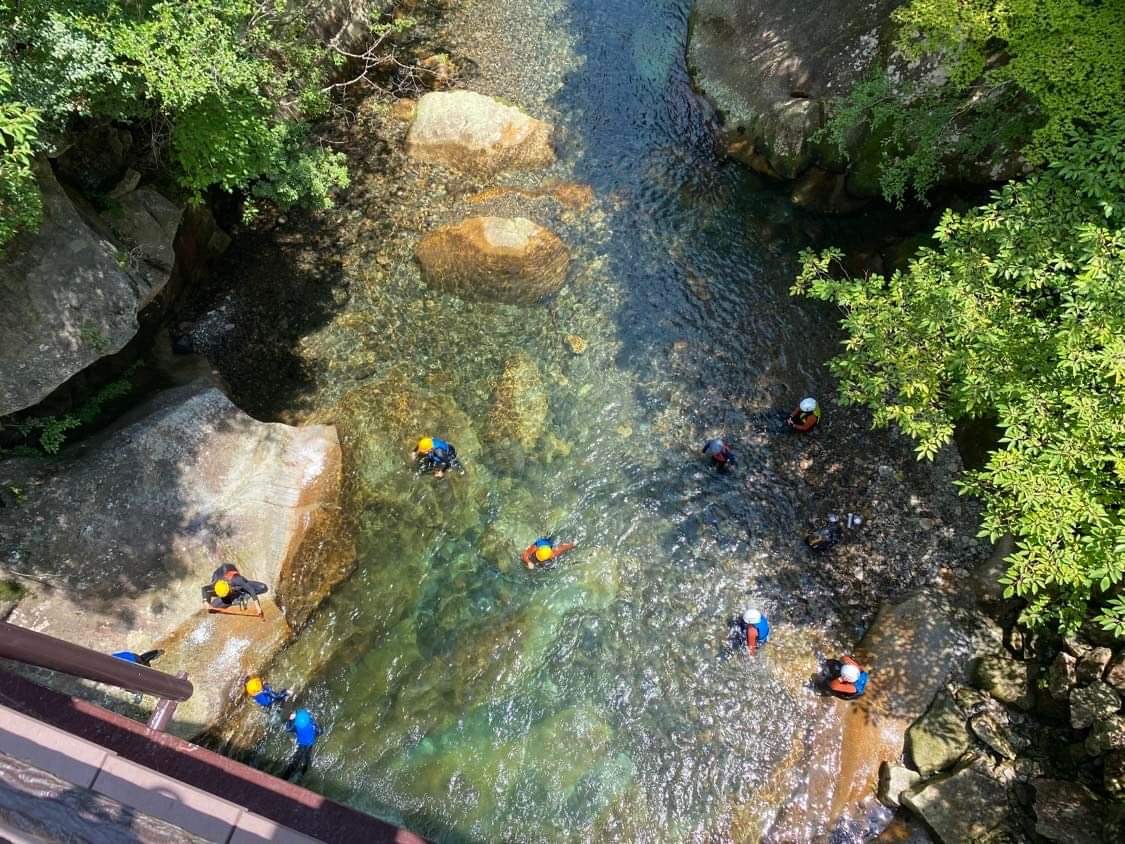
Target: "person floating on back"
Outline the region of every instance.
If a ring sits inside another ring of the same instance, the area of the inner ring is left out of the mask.
[[[803,433],[812,430],[819,422],[821,418],[821,410],[815,398],[807,397],[802,399],[797,409],[787,417],[786,424],[794,431]]]
[[[566,543],[560,544],[556,543],[553,537],[540,537],[531,545],[527,547],[521,556],[522,563],[530,570],[534,569],[536,565],[543,567],[563,554],[575,547],[573,543]]]
[[[727,444],[722,439],[714,438],[706,441],[701,450],[703,454],[710,458],[711,465],[719,472],[725,472],[735,467],[737,463],[737,457]]]
[[[854,659],[846,655],[839,660],[826,660],[826,689],[835,696],[848,701],[862,696],[865,692],[869,677],[868,673]]]
[[[245,608],[247,601],[254,600],[257,605],[257,614],[262,616],[262,609],[258,597],[268,591],[268,587],[262,582],[249,580],[242,576],[233,564],[227,563],[217,568],[212,575],[211,582],[202,588],[202,600],[216,611],[228,611],[237,602],[241,608]]]
[[[739,615],[731,619],[730,632],[731,647],[735,650],[745,647],[751,656],[755,655],[759,647],[767,643],[770,633],[770,627],[767,619],[758,609],[748,608]]]
[[[151,667],[151,663],[163,655],[164,651],[160,649],[155,649],[139,654],[129,651],[123,651],[115,652],[111,655],[118,659],[129,662],[142,665],[146,667]]]
[[[859,514],[847,513],[846,521],[842,521],[837,514],[830,513],[827,517],[827,524],[823,527],[806,535],[805,540],[806,545],[815,553],[821,553],[834,547],[845,538],[845,526],[849,529],[855,529],[862,525],[863,519]]]
[[[412,453],[412,458],[417,462],[422,471],[432,471],[435,477],[439,478],[443,477],[445,472],[454,468],[464,470],[457,457],[456,450],[452,444],[439,438],[433,437],[424,437],[419,439],[417,444]]]
[[[311,762],[312,750],[320,734],[320,729],[309,711],[304,708],[300,708],[291,714],[286,724],[286,730],[294,735],[297,745],[297,752],[281,778],[287,780],[295,775],[302,776],[306,773]]]
[[[288,697],[288,690],[275,690],[258,676],[251,676],[246,679],[244,686],[246,694],[262,707],[268,710],[275,704],[285,701]]]

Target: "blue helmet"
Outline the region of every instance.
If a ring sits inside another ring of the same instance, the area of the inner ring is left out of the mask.
[[[301,708],[296,711],[294,719],[295,726],[299,728],[306,728],[312,724],[312,717],[307,709]]]

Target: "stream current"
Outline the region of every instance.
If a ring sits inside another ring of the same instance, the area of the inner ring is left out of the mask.
[[[834,612],[839,598],[800,543],[799,490],[781,466],[797,445],[777,430],[777,414],[825,382],[821,364],[835,341],[826,313],[788,295],[799,251],[816,225],[720,151],[712,108],[692,90],[685,62],[689,0],[470,0],[448,14],[455,54],[480,68],[464,86],[512,103],[555,125],[559,162],[546,173],[506,174],[472,187],[534,187],[563,181],[590,185],[597,199],[577,212],[545,198],[507,194],[472,204],[459,175],[415,163],[403,175],[396,208],[364,203],[366,174],[357,172],[341,225],[359,230],[341,248],[339,309],[299,339],[306,417],[339,420],[352,489],[349,506],[358,530],[356,567],[271,670],[273,684],[295,686],[324,729],[305,786],[441,841],[720,841],[758,838],[792,792],[819,701],[806,688],[814,651],[831,649],[856,632]],[[459,301],[427,289],[412,258],[413,245],[432,226],[483,213],[529,216],[557,232],[573,251],[568,285],[546,305],[522,306]],[[762,608],[774,623],[774,639],[756,660],[721,655],[728,618],[749,604]],[[407,455],[413,439],[427,433],[455,442],[468,472],[442,481],[412,474]],[[548,571],[523,571],[514,553],[545,532],[578,546]],[[715,474],[700,460],[699,444],[714,434],[730,438],[741,464],[729,477]],[[252,759],[266,768],[283,766],[291,741],[279,728],[255,743]],[[518,437],[496,437],[515,414]],[[541,411],[530,419],[513,411],[529,401]],[[580,355],[566,345],[571,333],[586,340]],[[812,825],[798,839],[825,832]]]

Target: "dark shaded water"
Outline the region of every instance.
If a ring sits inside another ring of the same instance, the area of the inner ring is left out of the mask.
[[[587,213],[517,198],[469,209],[458,195],[457,176],[419,167],[404,176],[399,212],[374,204],[344,226],[394,219],[377,262],[365,237],[336,269],[349,287],[348,301],[323,326],[296,341],[310,407],[327,408],[351,392],[343,417],[360,531],[358,568],[273,670],[274,684],[297,683],[325,731],[306,785],[444,841],[709,841],[754,838],[787,795],[776,778],[802,741],[816,701],[804,687],[814,649],[829,647],[837,596],[801,550],[792,480],[777,468],[790,442],[776,433],[777,412],[816,388],[828,346],[823,314],[788,296],[797,251],[817,227],[716,149],[712,110],[692,92],[684,62],[689,0],[479,0],[454,11],[451,28],[460,52],[482,68],[468,86],[513,102],[558,126],[560,162],[550,173],[502,179],[525,187],[562,179],[590,184],[599,199]],[[434,223],[490,211],[525,214],[553,227],[574,250],[571,282],[550,305],[521,307],[443,300],[426,289],[410,256],[415,240]],[[774,620],[777,639],[757,661],[719,658],[727,617],[751,603]],[[470,472],[443,484],[411,475],[405,455],[414,436],[445,435],[457,443]],[[579,546],[553,569],[529,575],[510,553],[548,530]],[[733,478],[714,475],[697,460],[702,439],[721,432],[734,439],[743,467]],[[286,757],[289,741],[279,730],[256,749],[260,764]],[[515,373],[516,401],[495,397],[504,367]],[[531,421],[512,411],[530,396],[547,411]],[[525,446],[493,436],[512,417]],[[589,350],[575,356],[563,342],[568,333],[582,336]]]

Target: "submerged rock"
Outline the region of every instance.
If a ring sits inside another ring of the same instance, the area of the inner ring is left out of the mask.
[[[56,180],[48,164],[40,163],[36,168],[43,204],[43,222],[38,230],[17,237],[0,263],[0,417],[36,404],[77,373],[100,358],[120,351],[138,330],[137,314],[157,296],[168,280],[172,266],[172,242],[183,211],[147,187],[126,196],[114,215],[126,243],[118,245],[96,227],[103,223],[85,218]]]
[[[550,409],[546,388],[536,363],[525,353],[519,352],[508,361],[493,393],[493,403],[489,414],[486,439],[496,442],[512,441],[517,444],[527,453],[534,449],[545,432]]]
[[[980,840],[1003,823],[1008,815],[1007,790],[1005,786],[985,773],[970,765],[944,776],[929,780],[902,795],[902,803],[922,818],[939,840],[948,844]]]
[[[202,381],[161,393],[106,435],[68,453],[60,462],[17,460],[0,463],[0,482],[27,490],[21,506],[0,508],[0,561],[34,578],[34,591],[13,610],[11,622],[105,652],[163,647],[169,636],[188,636],[187,628],[197,621],[210,621],[201,609],[200,589],[220,562],[234,562],[247,577],[265,582],[287,612],[305,613],[346,571],[318,569],[315,589],[298,588],[311,552],[307,542],[322,524],[336,524],[340,476],[340,450],[335,431],[326,425],[301,428],[257,422],[236,408],[220,390]],[[158,667],[172,673],[185,668],[171,647]],[[221,713],[210,710],[194,715],[202,725]],[[191,674],[197,685],[213,681],[207,674]],[[228,647],[230,643],[216,639],[213,648]]]
[[[424,236],[416,248],[416,255],[427,283],[434,288],[463,298],[522,304],[531,304],[558,291],[565,281],[570,256],[568,248],[554,233],[525,218],[473,217],[458,224],[445,226]]]
[[[549,124],[531,117],[518,109],[476,92],[462,90],[447,92],[429,92],[420,99],[406,141],[407,154],[416,159],[480,173],[493,173],[507,168],[532,169],[550,165],[556,159],[550,140],[552,128]]]

